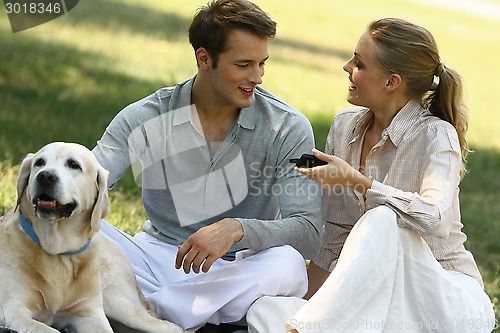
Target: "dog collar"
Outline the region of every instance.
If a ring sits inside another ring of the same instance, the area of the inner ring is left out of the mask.
[[[20,209],[19,210],[19,220],[22,227],[25,233],[36,243],[41,246],[40,240],[39,239],[32,225],[26,219],[22,213]],[[79,254],[85,251],[89,246],[92,238],[90,238],[79,250],[71,251],[60,253],[60,255],[74,255]]]

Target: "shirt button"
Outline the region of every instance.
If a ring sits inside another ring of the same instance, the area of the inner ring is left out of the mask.
[[[387,140],[388,139],[388,135],[387,130],[383,130],[382,134],[382,138],[383,140]]]

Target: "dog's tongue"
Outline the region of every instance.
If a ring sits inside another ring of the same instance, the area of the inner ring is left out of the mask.
[[[56,202],[55,200],[49,201],[42,200],[38,200],[37,204],[39,208],[48,209],[55,209],[56,207]]]

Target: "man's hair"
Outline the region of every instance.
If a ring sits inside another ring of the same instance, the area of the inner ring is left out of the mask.
[[[272,39],[276,33],[276,23],[263,11],[258,6],[247,0],[215,0],[198,9],[189,28],[189,40],[195,52],[201,47],[205,48],[213,59],[213,68],[216,68],[220,54],[224,51],[229,33],[235,29],[244,30],[263,38]]]

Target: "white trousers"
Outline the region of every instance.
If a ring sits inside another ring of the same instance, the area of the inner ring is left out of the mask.
[[[175,268],[175,262],[177,247],[163,242],[143,232],[132,237],[102,220],[101,233],[119,247],[128,258],[134,270],[140,287],[160,318],[173,322],[185,329],[195,329],[207,323],[214,324],[236,322],[244,319],[250,305],[257,299],[263,296],[291,296],[302,297],[307,289],[307,279],[304,259],[292,246],[282,246],[255,253],[248,251],[245,256],[234,261],[220,259],[215,262],[207,273],[195,273],[185,274],[183,270]]]
[[[255,302],[246,315],[250,333],[283,333],[295,328],[299,333],[320,332],[456,332],[491,332],[495,324],[495,320],[492,305],[480,284],[473,278],[460,273],[444,270],[435,259],[425,241],[415,232],[397,226],[395,213],[384,205],[369,211],[360,219],[352,230],[344,246],[336,267],[322,286],[308,302],[297,298],[264,297]]]

